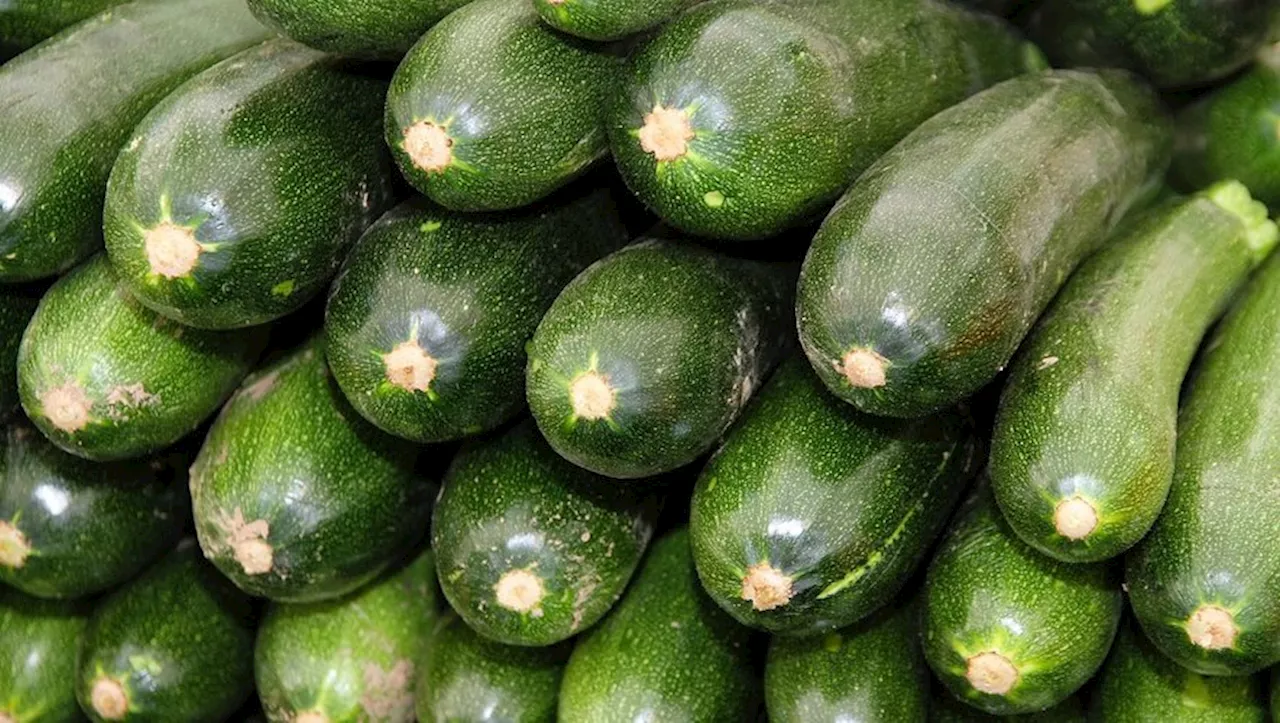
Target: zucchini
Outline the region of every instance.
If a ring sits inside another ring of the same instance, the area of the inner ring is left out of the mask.
[[[1280,376],[1280,257],[1266,263],[1207,345],[1188,390],[1179,421],[1175,469],[1170,496],[1152,532],[1127,556],[1127,580],[1132,606],[1143,630],[1159,650],[1186,668],[1207,675],[1249,675],[1280,661],[1280,539],[1273,532],[1280,527],[1280,417],[1272,412],[1280,407],[1280,392],[1271,381]]]
[[[971,429],[956,412],[905,422],[868,417],[828,394],[803,357],[797,354],[783,363],[702,472],[695,487],[690,515],[690,536],[699,576],[710,596],[739,622],[775,633],[809,635],[841,628],[865,617],[893,597],[922,562],[945,525],[979,459]]]
[[[5,419],[20,405],[17,381],[17,357],[22,336],[36,310],[44,289],[26,285],[0,285],[0,422]]]
[[[1073,696],[1046,710],[1027,714],[1004,716],[990,715],[957,700],[946,691],[936,691],[928,719],[929,723],[998,723],[1002,720],[1006,723],[1086,723],[1086,709],[1079,696]]]
[[[191,327],[230,329],[262,324],[295,311],[326,287],[349,247],[394,201],[394,167],[380,139],[379,124],[387,83],[369,70],[279,37],[238,54],[193,78],[160,103],[141,123],[110,174],[104,221],[107,251],[124,284],[145,306]]]
[[[0,164],[0,282],[31,280],[57,275],[92,254],[101,245],[103,197],[113,162],[134,127],[151,108],[184,80],[237,51],[264,40],[270,33],[250,15],[242,0],[138,0],[101,13],[0,67]]]
[[[797,306],[801,344],[830,391],[868,413],[897,417],[919,416],[946,407],[976,392],[1003,369],[1032,325],[1076,265],[1102,243],[1127,210],[1155,191],[1170,156],[1171,133],[1154,94],[1122,71],[1053,71],[1011,79],[931,118],[872,166],[841,200],[819,229],[801,272]]]
[[[263,22],[289,38],[326,52],[398,61],[427,30],[453,10],[466,4],[469,0],[412,0],[397,2],[369,2],[365,0],[248,0],[249,9]]]
[[[759,685],[750,662],[749,631],[718,610],[699,585],[690,552],[688,530],[678,529],[656,541],[634,583],[612,614],[580,640],[569,659],[560,692],[559,723],[632,723],[639,719],[695,721],[747,721],[757,712]]]
[[[106,257],[100,254],[55,283],[42,300],[23,337],[18,356],[18,381],[22,404],[33,423],[55,444],[73,454],[96,461],[136,458],[170,446],[212,416],[252,368],[267,341],[265,332],[257,330],[241,333],[196,330],[178,324],[142,306],[122,285]]]
[[[350,408],[326,370],[320,337],[315,337],[249,377],[219,414],[191,470],[191,490],[197,534],[206,556],[244,591],[280,602],[312,602],[337,597],[363,586],[414,545],[423,534],[435,486],[413,470],[419,449],[408,443],[377,431]]]
[[[1003,394],[992,445],[989,469],[995,496],[1007,521],[1022,540],[1042,553],[1066,562],[1094,562],[1114,558],[1138,542],[1151,529],[1165,502],[1173,474],[1179,392],[1201,338],[1257,264],[1268,256],[1280,236],[1262,204],[1254,202],[1243,184],[1227,180],[1185,200],[1168,202],[1138,216],[1111,242],[1076,271],[1020,350]]]
[[[790,286],[794,275],[791,267],[730,259],[685,243],[648,238],[600,260],[574,279],[560,294],[541,321],[528,347],[527,400],[541,430],[556,451],[576,464],[612,478],[634,478],[655,475],[683,466],[710,449],[733,421],[788,345]]]
[[[600,190],[525,211],[491,215],[461,214],[444,210],[417,198],[388,213],[366,233],[347,261],[330,294],[325,323],[328,362],[336,379],[355,409],[386,432],[424,443],[457,439],[493,429],[516,415],[525,406],[524,379],[525,345],[560,290],[591,262],[623,245],[627,237],[610,193]]]
[[[601,0],[533,0],[534,6],[542,20],[557,30],[581,38],[598,41],[608,41],[617,40],[652,28],[669,20],[694,3],[696,0],[659,0],[652,2],[629,0],[622,2],[605,2]]]
[[[16,54],[31,47],[71,26],[81,22],[113,6],[121,4],[127,0],[11,0],[0,7],[0,49],[7,49]]]
[[[665,220],[690,234],[737,240],[763,239],[816,218],[876,159],[921,122],[976,91],[1040,65],[1039,53],[1001,20],[936,0],[905,0],[886,3],[833,0],[711,0],[681,14],[635,52],[607,117],[610,144],[622,175],[639,197]]]
[[[41,600],[0,588],[0,664],[0,721],[7,723],[73,723],[83,719],[75,696],[76,652],[87,621],[88,611],[82,603]]]
[[[1020,541],[1003,519],[984,481],[964,504],[930,566],[925,583],[922,630],[926,660],[948,691],[973,707],[995,715],[1023,714],[1046,710],[1072,695],[1096,673],[1109,651],[1122,615],[1123,599],[1115,567],[1104,563],[1068,564],[1043,556]]]
[[[253,646],[252,611],[249,600],[201,558],[199,550],[189,538],[142,576],[99,601],[88,621],[77,660],[74,690],[82,708],[95,721],[155,721],[214,722],[224,720],[248,698],[253,689]]]

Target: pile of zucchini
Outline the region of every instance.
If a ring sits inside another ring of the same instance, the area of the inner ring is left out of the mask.
[[[1206,723],[1280,722],[1280,253],[1280,229],[1280,36],[1280,0],[0,0],[0,255],[0,723],[270,721],[274,723],[905,723],[987,721]]]

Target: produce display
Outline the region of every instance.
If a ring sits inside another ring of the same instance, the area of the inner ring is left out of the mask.
[[[0,0],[0,723],[983,723],[1280,723],[1280,253],[1280,0]]]

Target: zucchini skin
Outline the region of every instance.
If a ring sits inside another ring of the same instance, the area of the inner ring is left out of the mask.
[[[391,3],[366,0],[248,0],[249,8],[259,20],[286,36],[316,49],[343,55],[391,60],[399,60],[427,30],[453,10],[466,4],[469,0],[399,0]]]
[[[1192,671],[1209,675],[1248,675],[1280,661],[1280,541],[1274,533],[1280,523],[1280,420],[1272,411],[1280,407],[1280,396],[1271,381],[1280,375],[1280,260],[1274,257],[1265,264],[1207,344],[1180,412],[1174,478],[1169,498],[1153,530],[1127,557],[1126,579],[1133,609],[1143,631],[1161,652]]]
[[[1044,711],[1006,716],[996,716],[981,711],[957,700],[946,690],[935,692],[928,719],[929,723],[997,723],[1002,720],[1008,723],[1086,723],[1086,710],[1079,695],[1072,696],[1060,703]]]
[[[541,19],[556,30],[578,37],[595,41],[613,41],[648,30],[669,20],[693,4],[696,0],[627,0],[616,2],[605,2],[601,0],[533,0],[533,4]]]
[[[0,656],[0,690],[5,691],[0,711],[11,723],[71,723],[84,720],[75,696],[76,654],[88,617],[88,607],[82,603],[44,600],[24,595],[16,590],[0,589],[0,639],[3,643],[4,654]]]
[[[1169,160],[1172,132],[1155,95],[1124,71],[1051,71],[1007,80],[931,118],[881,158],[850,188],[821,226],[806,257],[796,296],[801,344],[814,367],[832,392],[867,413],[897,417],[919,416],[950,406],[986,385],[1005,367],[1027,332],[1078,263],[1101,244],[1127,211],[1153,193]]]
[[[0,51],[7,50],[16,55],[67,28],[85,20],[115,5],[122,4],[125,0],[13,0],[0,9]]]
[[[0,112],[0,176],[6,180],[0,208],[0,282],[28,281],[57,275],[86,258],[101,246],[103,197],[113,162],[134,128],[152,106],[188,78],[237,51],[267,39],[269,32],[244,8],[242,0],[139,0],[109,9],[0,67],[0,97],[7,100]]]
[[[1118,556],[1146,536],[1164,505],[1173,476],[1179,392],[1202,337],[1231,301],[1232,296],[1275,245],[1278,231],[1241,183],[1224,182],[1188,199],[1168,202],[1139,215],[1074,273],[1020,350],[1001,400],[989,465],[993,491],[1006,519],[1023,541],[1050,557],[1069,562],[1096,562]]]

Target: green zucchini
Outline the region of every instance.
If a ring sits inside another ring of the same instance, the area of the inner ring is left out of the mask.
[[[865,617],[893,597],[920,564],[943,529],[979,459],[972,432],[958,413],[903,422],[869,417],[828,394],[802,355],[783,362],[698,478],[690,511],[690,536],[699,576],[711,597],[741,623],[776,633],[809,635],[841,628]]]
[[[1045,557],[1020,541],[1003,519],[984,481],[965,503],[930,566],[925,583],[922,630],[925,658],[949,692],[972,706],[996,715],[1033,713],[1054,706],[1078,691],[1104,663],[1121,618],[1123,599],[1115,567],[1104,563],[1068,564]]]
[[[86,627],[77,661],[75,692],[82,708],[94,721],[182,721],[191,723],[223,721],[247,699],[253,689],[253,644],[252,611],[249,600],[201,558],[199,549],[189,538],[142,576],[119,589],[97,604]]]
[[[524,381],[525,346],[541,318],[560,290],[590,263],[623,245],[627,236],[608,191],[597,191],[525,212],[481,216],[448,212],[417,198],[387,214],[367,232],[348,259],[330,294],[325,323],[328,362],[337,381],[356,410],[383,430],[418,442],[441,442],[491,430],[516,415],[525,406]]]
[[[121,4],[127,0],[9,0],[0,9],[0,48],[9,48],[16,53],[31,47],[67,28],[83,21],[113,6]]]
[[[503,645],[479,635],[454,616],[438,626],[430,641],[416,692],[417,717],[420,723],[480,723],[486,721],[503,721],[509,723],[553,723],[564,666],[571,649],[569,642],[547,647],[520,647]]]
[[[107,251],[124,284],[145,305],[188,326],[227,329],[263,324],[296,310],[326,287],[348,249],[394,200],[394,169],[378,130],[387,84],[369,70],[279,37],[238,54],[193,78],[158,105],[143,121],[114,167],[107,192],[104,226]]]
[[[1085,723],[1087,719],[1085,707],[1079,696],[1073,696],[1046,710],[1024,714],[1005,716],[990,715],[957,700],[945,690],[935,692],[928,719],[929,723],[998,723],[1002,721],[1006,723]]]
[[[103,197],[113,162],[134,128],[150,108],[184,80],[233,53],[266,39],[270,33],[250,15],[242,0],[139,0],[105,11],[0,67],[0,74],[0,179],[0,282],[31,280],[57,275],[92,254],[101,245]]]
[[[307,45],[327,52],[398,61],[427,30],[453,10],[466,4],[469,0],[413,0],[393,2],[370,2],[366,0],[248,0],[248,6],[259,19],[282,34]]]
[[[209,433],[191,472],[191,490],[197,534],[206,556],[243,590],[279,602],[312,602],[342,596],[377,577],[393,560],[411,549],[424,532],[434,485],[414,471],[418,448],[376,430],[351,409],[328,374],[320,336],[315,338],[250,376],[224,408]]]
[[[458,454],[445,477],[432,517],[432,545],[437,554],[442,589],[451,606],[469,626],[490,639],[511,645],[546,646],[566,639],[597,623],[622,595],[649,542],[658,512],[656,495],[612,482],[561,458],[545,441],[530,420],[498,436],[471,444]]]
[[[1009,80],[931,118],[872,166],[841,200],[821,226],[808,253],[800,279],[797,305],[801,344],[831,392],[864,411],[885,416],[915,417],[946,407],[976,392],[1003,369],[1028,331],[1075,266],[1102,243],[1127,210],[1155,191],[1168,161],[1172,135],[1154,94],[1122,71],[1052,71]]]
[[[409,52],[395,74],[386,103],[386,140],[408,181],[438,204],[457,211],[503,210],[528,205],[569,182],[607,154],[602,105],[619,77],[620,62],[606,51],[560,35],[541,22],[531,3],[506,0],[476,0],[455,11],[430,30]]]
[[[1019,352],[1003,394],[992,445],[989,468],[994,494],[1008,523],[1024,541],[1044,554],[1068,562],[1094,562],[1114,558],[1138,542],[1151,529],[1165,502],[1173,474],[1179,392],[1201,338],[1257,264],[1265,260],[1280,236],[1262,204],[1253,201],[1243,184],[1227,180],[1185,200],[1168,202],[1139,215],[1111,242],[1076,271]]]
[[[759,683],[750,663],[749,644],[750,632],[717,609],[699,586],[690,550],[687,530],[677,529],[656,541],[632,586],[611,615],[579,641],[568,661],[560,693],[558,719],[560,723],[633,723],[637,720],[710,721],[747,721],[758,708]]]
[[[96,461],[136,458],[167,447],[191,432],[219,409],[254,365],[267,340],[261,330],[237,333],[196,330],[180,325],[142,306],[123,286],[106,257],[100,254],[55,283],[41,302],[22,339],[18,357],[18,381],[22,404],[31,420],[52,441],[67,452]]]
[[[414,684],[426,645],[437,618],[438,598],[432,553],[428,550],[399,570],[341,599],[307,604],[270,603],[258,632],[254,652],[255,681],[268,720],[281,723],[327,723],[331,721],[360,721],[368,723],[410,723],[414,715]]]
[[[1280,417],[1272,412],[1280,407],[1280,392],[1272,382],[1280,376],[1280,256],[1267,262],[1207,345],[1189,388],[1179,420],[1175,469],[1170,496],[1152,532],[1128,555],[1126,579],[1132,605],[1142,629],[1160,651],[1190,670],[1209,675],[1247,675],[1280,661],[1280,539],[1274,532],[1280,528]]]
[[[534,6],[542,20],[557,30],[581,38],[598,41],[618,40],[652,28],[669,20],[693,4],[696,0],[659,0],[648,2],[633,0],[606,2],[602,0],[533,0]]]
[[[527,401],[542,432],[557,452],[579,465],[614,478],[648,477],[685,465],[710,449],[733,421],[788,345],[791,267],[730,259],[685,243],[649,238],[620,250],[588,268],[563,290],[539,325],[528,347]]]
[[[1040,65],[1040,55],[1001,20],[937,0],[904,0],[888,3],[839,0],[711,0],[682,13],[633,54],[624,84],[618,90],[607,119],[610,144],[623,177],[639,197],[669,223],[691,234],[735,240],[762,239],[817,218],[871,163],[921,122],[976,91]]]
[[[17,364],[18,352],[22,336],[36,310],[44,289],[26,285],[0,285],[0,422],[5,419],[19,406],[19,395],[17,381]]]
[[[0,721],[7,723],[73,723],[83,719],[75,695],[76,653],[87,622],[88,612],[82,603],[50,601],[29,597],[16,591],[0,589],[0,680]]]

